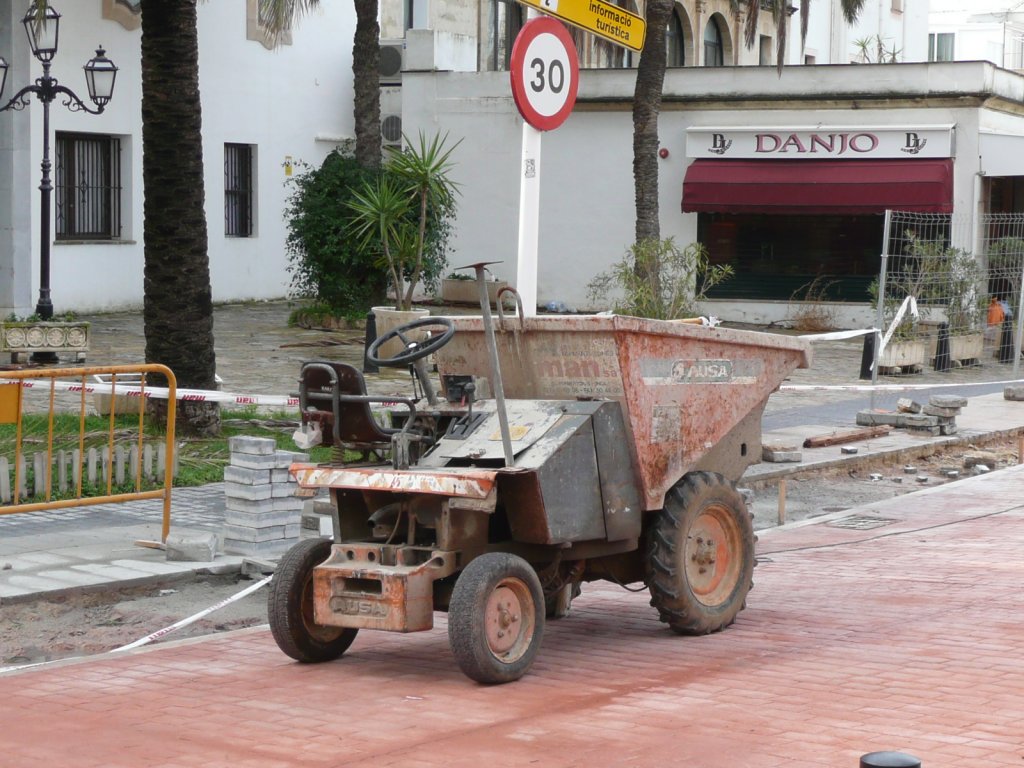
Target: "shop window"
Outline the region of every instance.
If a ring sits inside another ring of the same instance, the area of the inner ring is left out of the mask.
[[[709,67],[720,67],[724,65],[724,50],[722,34],[719,23],[716,17],[709,18],[705,29],[703,41],[704,43],[704,66]]]
[[[671,67],[685,67],[685,43],[682,23],[677,9],[673,9],[666,31],[666,66]]]
[[[931,62],[954,61],[954,47],[955,33],[930,33],[928,38],[929,42],[928,59]]]
[[[773,47],[773,40],[771,36],[764,35],[760,35],[759,40],[759,65],[765,66],[774,64]]]
[[[698,217],[698,239],[707,247],[711,264],[728,264],[734,268],[734,276],[715,287],[709,294],[710,298],[797,300],[815,278],[821,277],[829,284],[828,297],[835,300],[865,302],[870,300],[868,286],[878,274],[884,223],[883,215],[789,215],[700,213]]]
[[[512,49],[515,39],[525,22],[526,9],[514,0],[496,0],[491,4],[490,45],[490,62],[492,71],[505,71],[509,70]]]
[[[55,136],[55,161],[54,165],[56,240],[112,240],[121,238],[121,201],[120,138],[105,135],[57,132]]]
[[[816,56],[808,54],[805,54],[804,59],[804,65],[816,65]]]
[[[254,146],[245,144],[225,144],[224,153],[225,223],[225,235],[235,237],[250,237],[254,234],[253,217],[253,194],[254,190],[253,171]]]

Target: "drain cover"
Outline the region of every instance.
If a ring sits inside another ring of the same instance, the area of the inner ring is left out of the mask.
[[[863,515],[851,515],[828,523],[831,527],[835,527],[858,530],[864,530],[876,528],[899,522],[897,519],[886,518]]]

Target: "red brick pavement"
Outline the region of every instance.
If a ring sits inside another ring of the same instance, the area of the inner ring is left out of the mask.
[[[659,624],[646,596],[603,585],[588,585],[569,619],[549,624],[541,654],[531,674],[515,685],[480,687],[459,674],[447,646],[442,615],[434,632],[401,636],[363,632],[344,659],[320,666],[299,665],[282,656],[265,628],[0,676],[0,765],[16,768],[49,764],[80,768],[161,768],[322,766],[440,768],[520,766],[690,766],[696,768],[855,768],[862,753],[890,749],[913,753],[927,768],[1024,765],[1024,496],[1024,467],[973,479],[858,510],[856,515],[896,521],[874,529],[853,531],[821,523],[766,532],[749,607],[731,629],[699,639],[674,636]]]

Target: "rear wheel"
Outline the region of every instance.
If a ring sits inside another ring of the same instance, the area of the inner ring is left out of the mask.
[[[282,651],[293,659],[307,663],[330,661],[340,657],[353,641],[359,629],[319,625],[314,621],[313,594],[313,569],[329,558],[332,542],[328,539],[315,539],[301,541],[288,550],[281,560],[270,584],[268,599],[268,616],[272,635]]]
[[[448,624],[450,645],[460,669],[471,679],[484,684],[504,683],[519,679],[528,671],[538,652],[543,634],[545,601],[540,581],[532,567],[520,557],[506,553],[487,553],[471,561],[457,579],[449,606]]]
[[[743,607],[752,583],[755,540],[751,517],[741,496],[732,483],[720,475],[708,472],[696,472],[688,475],[666,495],[664,508],[658,512],[649,532],[646,567],[652,605],[658,610],[661,620],[678,633],[698,635],[718,631],[730,625]]]

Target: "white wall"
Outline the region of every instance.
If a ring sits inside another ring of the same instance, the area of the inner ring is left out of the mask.
[[[967,214],[974,203],[981,121],[1024,134],[1024,119],[970,107],[954,107],[944,100],[934,107],[921,106],[928,93],[938,89],[974,94],[989,92],[1024,106],[1024,78],[981,63],[953,64],[861,65],[804,67],[787,70],[780,79],[771,68],[681,69],[667,73],[659,132],[668,157],[660,161],[660,211],[662,235],[686,244],[696,239],[696,215],[681,213],[682,182],[689,162],[684,151],[687,126],[903,125],[956,124],[956,159],[954,173],[955,211]],[[619,259],[633,240],[635,216],[632,168],[632,128],[630,104],[635,75],[632,71],[583,71],[577,108],[562,127],[542,136],[538,304],[559,300],[575,308],[591,308],[584,287],[592,277]],[[499,277],[515,281],[516,269],[519,182],[522,124],[511,98],[507,73],[463,74],[409,74],[402,89],[406,133],[448,131],[454,140],[463,139],[453,158],[457,162],[453,175],[462,186],[451,266],[502,259],[495,271]],[[723,109],[723,97],[748,104]],[[857,99],[858,109],[850,109],[851,99]]]
[[[336,144],[316,138],[353,135],[351,49],[355,19],[350,3],[323,3],[321,12],[304,17],[292,34],[292,44],[272,51],[246,37],[246,5],[245,1],[199,3],[200,87],[203,109],[204,162],[207,168],[205,190],[211,276],[215,301],[284,296],[288,283],[283,207],[286,194],[283,164],[286,157],[318,164]],[[100,18],[100,2],[62,2],[60,46],[51,74],[83,96],[87,96],[81,68],[101,42],[119,69],[114,96],[103,116],[72,113],[56,101],[51,108],[51,130],[122,135],[122,169],[130,192],[124,196],[122,209],[123,239],[120,243],[56,244],[51,249],[51,285],[55,310],[93,311],[142,305],[143,235],[140,52],[140,31],[127,31],[118,23]],[[42,154],[42,108],[35,100],[30,108],[12,119],[29,123],[24,139],[6,149],[13,113],[0,113],[0,170],[6,157],[30,156],[31,173],[25,174],[20,158],[9,181],[0,176],[0,203],[6,193],[17,202],[31,196],[31,223],[11,253],[14,277],[13,291],[0,289],[0,313],[19,312],[35,304],[38,290],[39,164]],[[256,144],[257,221],[254,238],[225,238],[223,207],[223,148],[224,142]],[[42,72],[23,44],[20,56],[0,50],[11,63],[6,97]],[[11,35],[25,37],[19,22]],[[11,13],[16,24],[22,13]],[[4,244],[0,219],[0,248]]]

